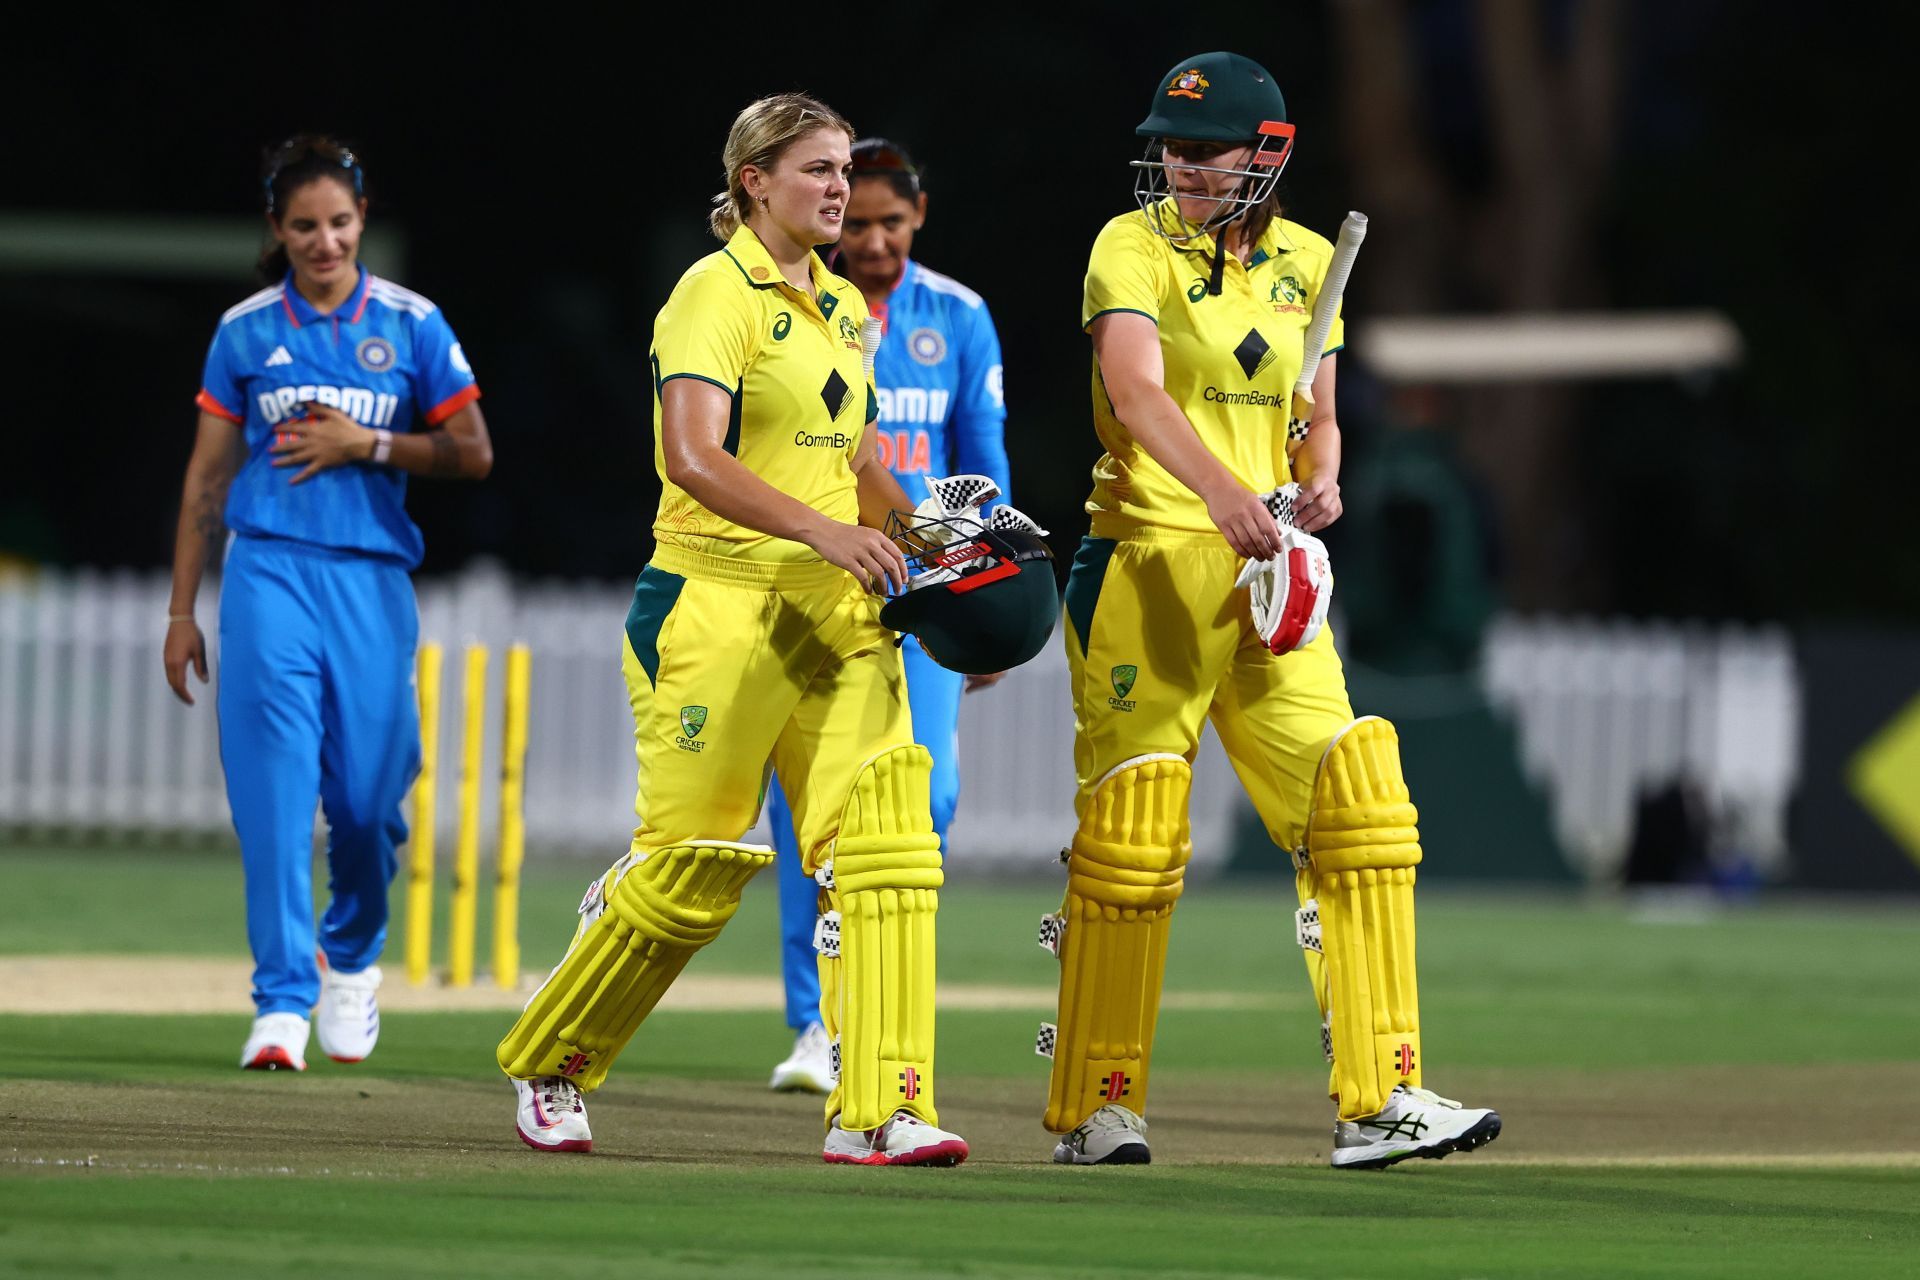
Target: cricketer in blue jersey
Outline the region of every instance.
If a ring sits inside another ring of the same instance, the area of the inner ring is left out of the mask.
[[[967,472],[992,477],[1006,500],[1011,491],[1004,439],[1005,414],[1000,342],[986,305],[976,292],[909,257],[913,234],[924,222],[927,199],[917,171],[903,149],[882,139],[866,139],[854,145],[851,193],[835,268],[859,287],[885,331],[875,362],[879,457],[915,501],[926,495],[925,479]],[[768,813],[778,854],[787,1022],[797,1035],[794,1054],[774,1070],[772,1088],[827,1091],[831,1081],[826,1037],[819,1029],[819,988],[813,938],[818,913],[817,886],[801,872],[791,813],[776,778],[768,793]],[[962,690],[984,687],[998,677],[969,678],[940,667],[911,641],[902,648],[915,738],[933,757],[931,818],[944,848],[959,796],[957,725]]]
[[[492,462],[473,372],[443,314],[425,297],[371,274],[356,261],[365,205],[353,153],[328,139],[302,138],[282,147],[268,176],[268,212],[286,260],[285,277],[226,311],[214,333],[199,394],[200,428],[183,493],[165,657],[169,682],[188,703],[187,667],[206,680],[204,641],[192,611],[201,570],[222,524],[231,531],[220,598],[219,732],[229,802],[242,853],[257,1016],[241,1065],[300,1069],[313,1008],[322,1049],[341,1062],[365,1058],[378,1034],[377,963],[386,936],[388,888],[407,829],[400,807],[421,759],[413,676],[418,619],[409,573],[422,558],[422,535],[405,511],[406,473],[483,476]],[[326,819],[332,898],[315,936],[310,848],[316,796]]]

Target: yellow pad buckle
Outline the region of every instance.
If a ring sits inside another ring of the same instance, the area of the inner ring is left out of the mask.
[[[581,930],[558,967],[534,995],[496,1051],[498,1063],[509,1076],[524,1079],[553,1075],[566,1076],[588,1092],[604,1081],[612,1063],[694,953],[713,939],[736,911],[746,882],[773,861],[773,852],[763,847],[697,841],[658,850],[625,871],[605,894],[605,909]]]
[[[1062,966],[1058,1021],[1052,1040],[1053,1066],[1044,1126],[1055,1133],[1070,1132],[1101,1106],[1114,1103],[1144,1115],[1151,1054],[1161,994],[1170,921],[1192,850],[1187,816],[1192,773],[1184,758],[1156,753],[1125,762],[1102,779],[1088,799],[1068,856],[1069,879],[1057,942]]]
[[[903,1107],[930,1124],[938,1124],[934,1099],[935,921],[942,878],[940,845],[930,817],[931,757],[923,747],[908,744],[882,753],[862,766],[847,800],[832,851],[829,900],[839,915],[838,955],[823,948],[820,957],[823,1023],[835,1040],[839,1081],[825,1108],[829,1123],[837,1114],[844,1130],[873,1129]]]
[[[1339,1098],[1341,1119],[1357,1119],[1378,1113],[1396,1084],[1421,1085],[1421,1073],[1413,897],[1416,867],[1421,860],[1416,811],[1402,774],[1396,730],[1387,720],[1368,716],[1355,721],[1331,742],[1319,768],[1306,841],[1313,896],[1317,902],[1324,959],[1333,1061],[1331,1091]]]

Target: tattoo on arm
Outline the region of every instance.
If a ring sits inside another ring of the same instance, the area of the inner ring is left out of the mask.
[[[426,433],[432,452],[429,473],[436,476],[458,475],[461,471],[461,452],[459,443],[447,430],[441,429]]]
[[[192,526],[206,541],[206,557],[210,561],[216,553],[220,536],[224,530],[223,508],[228,488],[228,481],[205,486],[197,496],[193,505]]]

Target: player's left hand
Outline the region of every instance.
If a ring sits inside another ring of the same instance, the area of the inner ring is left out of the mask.
[[[1007,674],[1005,671],[996,673],[969,675],[965,678],[964,687],[964,693],[970,694],[991,687],[1004,679]]]
[[[302,405],[306,416],[284,422],[277,429],[277,438],[271,450],[276,468],[299,466],[304,468],[291,478],[291,483],[298,484],[321,471],[364,460],[372,454],[373,434],[337,409],[315,403]]]
[[[1301,482],[1299,495],[1294,504],[1294,526],[1305,532],[1312,533],[1326,528],[1339,518],[1343,511],[1338,481],[1330,477],[1317,477]]]

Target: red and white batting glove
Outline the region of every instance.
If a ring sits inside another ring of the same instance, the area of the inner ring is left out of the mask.
[[[1320,539],[1295,527],[1292,521],[1292,507],[1300,486],[1291,483],[1263,497],[1280,526],[1282,537],[1280,554],[1267,561],[1249,560],[1241,571],[1234,586],[1247,588],[1255,628],[1271,652],[1278,654],[1295,651],[1312,642],[1325,623],[1334,584],[1327,549]]]

